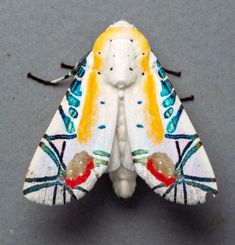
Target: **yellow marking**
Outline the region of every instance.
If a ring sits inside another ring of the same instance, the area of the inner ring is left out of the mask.
[[[161,118],[157,101],[157,96],[155,86],[155,81],[153,76],[151,72],[146,75],[146,79],[144,81],[144,91],[146,95],[146,108],[148,112],[145,119],[146,119],[148,127],[148,134],[151,139],[152,137],[153,142],[155,143],[159,143],[163,140],[164,134],[164,130]]]
[[[153,139],[153,143],[159,143],[163,140],[164,136],[164,131],[163,124],[161,118],[158,104],[158,100],[156,90],[155,80],[149,65],[149,55],[144,55],[140,60],[140,65],[143,70],[145,74],[143,84],[143,86],[145,94],[146,104],[145,108],[147,113],[144,115],[146,115],[145,119],[148,126],[148,130],[147,132],[149,137]]]
[[[140,54],[139,62],[141,70],[145,73],[143,84],[144,84],[144,90],[146,97],[146,124],[148,128],[148,135],[154,143],[159,143],[163,140],[164,134],[163,124],[162,123],[158,106],[156,90],[154,78],[150,68],[149,63],[150,47],[147,40],[142,33],[133,27],[113,27],[111,26],[97,38],[93,48],[94,61],[87,82],[87,92],[79,125],[78,126],[77,136],[78,140],[82,143],[86,143],[90,139],[92,135],[91,128],[95,123],[96,109],[95,104],[97,100],[99,87],[99,79],[97,76],[97,72],[102,70],[103,66],[103,60],[102,53],[107,45],[109,44],[111,39],[119,38],[123,38],[132,39],[137,42]]]
[[[95,70],[91,70],[87,80],[87,90],[85,99],[82,113],[78,127],[77,133],[77,137],[78,141],[82,143],[86,143],[90,139],[92,135],[91,128],[94,124],[95,123],[96,105],[99,89],[99,84],[97,76]]]
[[[106,45],[109,44],[110,40],[117,38],[124,38],[133,39],[138,42],[138,46],[141,48],[141,52],[145,52],[146,50],[146,54],[150,52],[150,48],[147,40],[140,31],[139,32],[136,28],[130,27],[110,27],[98,37],[95,43],[93,48],[94,58],[94,64],[93,68],[96,69],[102,69],[103,62],[102,59],[102,53]],[[98,53],[101,52],[101,54]]]

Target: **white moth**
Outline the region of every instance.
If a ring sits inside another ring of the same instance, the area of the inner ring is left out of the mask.
[[[202,144],[169,80],[156,57],[151,51],[148,41],[134,26],[124,21],[119,21],[108,28],[97,39],[91,52],[77,64],[69,75],[74,75],[73,81],[37,149],[27,172],[23,192],[26,198],[41,204],[51,205],[64,204],[70,201],[72,197],[80,199],[92,188],[99,177],[104,173],[108,172],[113,183],[114,191],[119,197],[126,198],[131,197],[135,190],[137,174],[145,180],[154,191],[170,201],[190,205],[205,202],[207,192],[217,194],[217,187],[214,173]],[[55,83],[64,78],[51,81]]]

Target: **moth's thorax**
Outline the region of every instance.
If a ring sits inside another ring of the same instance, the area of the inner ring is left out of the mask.
[[[104,56],[104,60],[103,73],[105,82],[109,83],[113,86],[119,88],[124,88],[129,86],[135,82],[137,78],[140,73],[138,66],[137,55],[135,45],[132,39],[114,39],[110,42],[109,46],[106,50]]]

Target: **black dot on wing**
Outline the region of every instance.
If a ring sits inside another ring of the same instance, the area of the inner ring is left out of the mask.
[[[113,68],[113,67],[111,67],[110,69],[112,72]]]
[[[146,75],[144,74],[146,73],[142,72],[142,76]]]
[[[133,39],[130,39],[131,42],[133,42]]]

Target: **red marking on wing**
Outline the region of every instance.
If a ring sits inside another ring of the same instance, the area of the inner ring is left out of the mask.
[[[154,160],[152,159],[148,159],[147,164],[147,168],[153,176],[161,182],[165,184],[166,187],[172,184],[176,181],[176,178],[171,176],[167,176],[161,172],[159,172],[159,170],[155,168],[154,164]]]
[[[87,165],[83,174],[83,175],[80,176],[75,179],[66,179],[65,182],[66,180],[66,185],[73,189],[78,185],[79,185],[83,183],[87,180],[91,173],[91,171],[94,167],[94,165],[93,160],[90,160]]]

